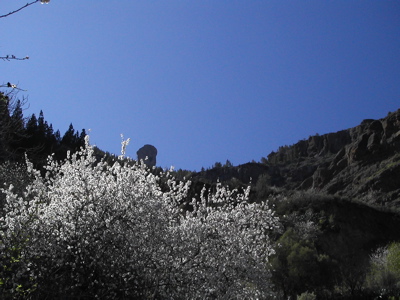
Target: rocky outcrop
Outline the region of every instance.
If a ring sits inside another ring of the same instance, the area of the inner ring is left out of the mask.
[[[380,120],[366,119],[360,125],[350,129],[318,136],[313,136],[306,140],[300,141],[294,145],[282,147],[276,152],[272,152],[268,157],[268,166],[280,167],[280,174],[285,179],[282,185],[287,188],[308,189],[313,189],[332,194],[336,194],[366,199],[370,202],[394,205],[400,205],[400,109]],[[303,172],[304,176],[290,176],[297,172]]]
[[[303,140],[291,146],[280,147],[279,150],[268,155],[268,162],[272,164],[288,164],[298,162],[305,159],[313,157],[325,157],[337,154],[345,148],[347,158],[350,163],[363,160],[378,159],[390,155],[399,150],[400,142],[400,110],[389,114],[386,118],[378,120],[368,119],[364,120],[360,125],[350,129],[328,134],[312,136],[307,140]]]
[[[146,165],[150,167],[154,167],[156,164],[157,149],[153,146],[148,144],[146,145],[145,145],[137,151],[137,158],[140,162],[142,159]]]
[[[268,162],[272,164],[285,164],[290,163],[297,162],[306,158],[318,157],[330,155],[337,153],[341,149],[345,146],[351,143],[352,140],[350,134],[347,130],[344,130],[339,132],[322,135],[311,136],[308,140],[303,140],[291,146],[280,147],[279,150],[268,155]]]
[[[266,184],[283,188],[287,190],[316,190],[323,193],[354,198],[373,204],[400,206],[400,109],[379,120],[367,119],[363,121],[356,127],[334,133],[312,136],[293,145],[280,147],[276,152],[272,152],[264,163],[251,163],[229,168],[215,168],[193,175],[194,180],[206,179],[211,182],[218,179],[224,183],[234,179],[246,184],[250,182],[256,184],[259,176],[264,175],[269,178]]]

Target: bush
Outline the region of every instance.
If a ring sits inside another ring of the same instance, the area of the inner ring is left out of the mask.
[[[159,175],[167,177],[168,190],[163,192],[159,186],[160,178],[152,174],[145,165],[122,161],[123,156],[111,166],[104,162],[97,162],[87,137],[85,147],[59,164],[50,158],[47,165],[45,178],[28,163],[28,171],[35,178],[23,195],[14,194],[12,187],[3,191],[6,196],[4,217],[0,219],[1,228],[0,235],[1,262],[0,275],[0,293],[7,299],[95,299],[138,299],[171,298],[175,299],[234,298],[267,298],[271,293],[268,259],[273,252],[268,234],[279,226],[277,216],[264,204],[248,204],[248,190],[241,194],[218,185],[215,194],[203,190],[200,201],[192,201],[193,211],[182,212],[179,207],[180,201],[185,198],[190,183],[177,182],[165,174]]]
[[[367,286],[374,292],[383,296],[389,297],[400,296],[400,243],[392,243],[384,247],[378,248],[371,256],[371,264],[369,273],[367,276]]]
[[[297,297],[297,300],[314,300],[316,299],[316,295],[313,293],[305,292],[303,293]]]

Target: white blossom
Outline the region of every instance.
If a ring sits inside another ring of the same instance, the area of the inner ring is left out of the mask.
[[[0,273],[0,278],[4,283],[0,289],[7,287],[14,293],[18,293],[16,287],[21,286],[37,296],[46,295],[48,299],[68,295],[72,298],[90,296],[102,299],[131,298],[203,299],[210,298],[238,299],[253,298],[267,298],[271,291],[268,261],[270,255],[274,253],[268,234],[279,226],[278,220],[266,203],[258,204],[248,203],[249,188],[243,191],[231,190],[218,184],[215,194],[203,188],[200,199],[191,200],[191,210],[183,211],[179,206],[186,198],[191,182],[177,182],[165,174],[153,175],[144,164],[119,159],[111,166],[104,161],[97,161],[87,136],[85,147],[79,152],[69,156],[62,164],[49,157],[44,178],[28,161],[28,170],[35,178],[22,197],[14,194],[12,189],[3,189],[7,199],[4,217],[0,221],[0,249],[10,256],[17,255],[18,263],[3,258],[3,267],[9,268],[13,273]],[[122,139],[122,159],[129,141]]]

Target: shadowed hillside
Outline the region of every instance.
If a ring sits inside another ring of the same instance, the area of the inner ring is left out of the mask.
[[[399,283],[394,273],[380,273],[372,270],[371,254],[378,248],[400,240],[400,216],[399,212],[400,198],[400,109],[379,120],[364,120],[356,127],[329,134],[312,136],[290,146],[284,146],[271,153],[259,163],[248,163],[237,166],[217,163],[213,168],[194,173],[179,170],[176,175],[184,175],[192,181],[191,191],[188,198],[197,197],[204,186],[213,189],[217,181],[236,189],[251,185],[251,200],[257,202],[268,200],[275,209],[283,224],[282,234],[276,236],[277,252],[271,261],[273,269],[273,280],[281,299],[295,299],[299,294],[311,292],[319,299],[374,299],[378,297],[400,296]]]
[[[233,167],[222,167],[209,169],[192,175],[192,179],[212,182],[218,179],[223,182],[238,181],[246,184],[250,182],[256,184],[262,174],[265,185],[283,188],[287,190],[312,190],[328,194],[354,198],[376,205],[395,206],[400,206],[400,109],[382,119],[376,120],[369,119],[362,121],[359,126],[334,133],[312,136],[293,145],[280,147],[277,151],[270,153],[262,163],[249,163]]]

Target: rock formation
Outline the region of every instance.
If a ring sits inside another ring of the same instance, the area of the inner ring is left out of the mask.
[[[154,167],[156,164],[157,149],[153,146],[148,144],[146,144],[137,151],[137,157],[138,161],[143,160],[146,165],[150,167]]]
[[[265,174],[270,178],[269,185],[281,187],[287,190],[305,190],[312,189],[324,193],[358,199],[373,204],[395,206],[400,206],[400,109],[395,112],[388,114],[385,118],[377,120],[367,119],[363,121],[356,127],[329,134],[312,136],[293,145],[280,147],[277,151],[268,155],[268,159],[262,164],[248,164],[221,170],[211,169],[202,174],[193,175],[195,177],[204,177],[210,179],[218,178],[222,181],[228,181],[235,178],[246,184],[250,181],[249,174],[254,185],[260,175]]]
[[[359,198],[366,201],[387,205],[400,205],[400,109],[395,112],[389,113],[387,117],[379,120],[366,119],[356,127],[334,133],[311,137],[288,147],[282,147],[276,152],[271,153],[268,157],[268,163],[272,166],[279,166],[281,176],[285,178],[284,187],[306,189],[310,188],[333,194]],[[299,177],[291,176],[299,170],[303,170],[307,165],[309,172],[302,172],[303,176]]]

